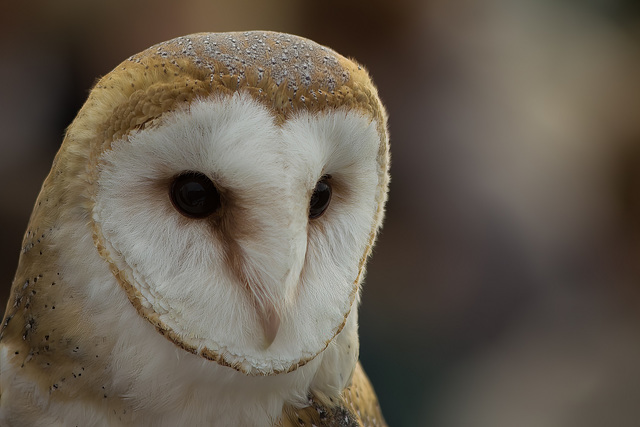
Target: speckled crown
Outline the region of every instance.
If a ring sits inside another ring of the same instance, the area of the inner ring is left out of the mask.
[[[367,72],[360,65],[317,43],[297,36],[272,32],[255,31],[238,33],[202,33],[181,37],[161,43],[129,58],[97,83],[92,94],[99,97],[105,96],[100,92],[113,90],[130,99],[117,107],[121,110],[111,116],[120,118],[117,123],[109,123],[105,140],[113,140],[155,118],[164,112],[174,109],[177,104],[190,101],[195,97],[218,93],[248,92],[256,99],[274,111],[278,120],[282,122],[298,108],[313,111],[342,107],[363,110],[383,127],[386,121],[385,112]],[[382,136],[386,129],[380,129]]]

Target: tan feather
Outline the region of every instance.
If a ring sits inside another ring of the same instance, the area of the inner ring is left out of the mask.
[[[338,401],[334,399],[321,399],[315,396],[310,396],[309,405],[303,408],[286,407],[283,412],[283,421],[278,427],[381,427],[387,426],[383,416],[374,390],[360,363],[358,362],[350,385],[342,393],[342,399]]]

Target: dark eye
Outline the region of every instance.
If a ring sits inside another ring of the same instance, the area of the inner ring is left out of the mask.
[[[330,184],[328,182],[330,176],[324,176],[317,184],[311,197],[310,202],[309,219],[315,219],[321,216],[325,211],[329,205],[331,199],[332,191]]]
[[[170,192],[170,196],[174,206],[180,213],[188,217],[197,218],[203,218],[209,216],[221,206],[220,194],[211,180],[203,174],[198,172],[184,172],[176,177],[171,185]]]

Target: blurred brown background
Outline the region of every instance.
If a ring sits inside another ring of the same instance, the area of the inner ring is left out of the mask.
[[[31,207],[65,131],[95,81],[128,56],[160,41],[193,32],[265,29],[289,32],[309,37],[367,65],[390,112],[393,160],[391,193],[386,224],[369,267],[361,313],[362,359],[377,389],[386,416],[392,426],[495,427],[637,426],[640,421],[640,30],[640,8],[631,0],[428,0],[311,1],[277,0],[93,1],[65,0],[54,2],[4,2],[0,22],[0,228],[0,302],[4,308]]]

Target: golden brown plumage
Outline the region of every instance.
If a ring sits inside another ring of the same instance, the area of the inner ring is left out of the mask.
[[[322,398],[310,396],[308,406],[303,408],[286,407],[284,411],[282,427],[387,427],[374,390],[360,363],[357,363],[350,385],[342,393],[342,399]]]

